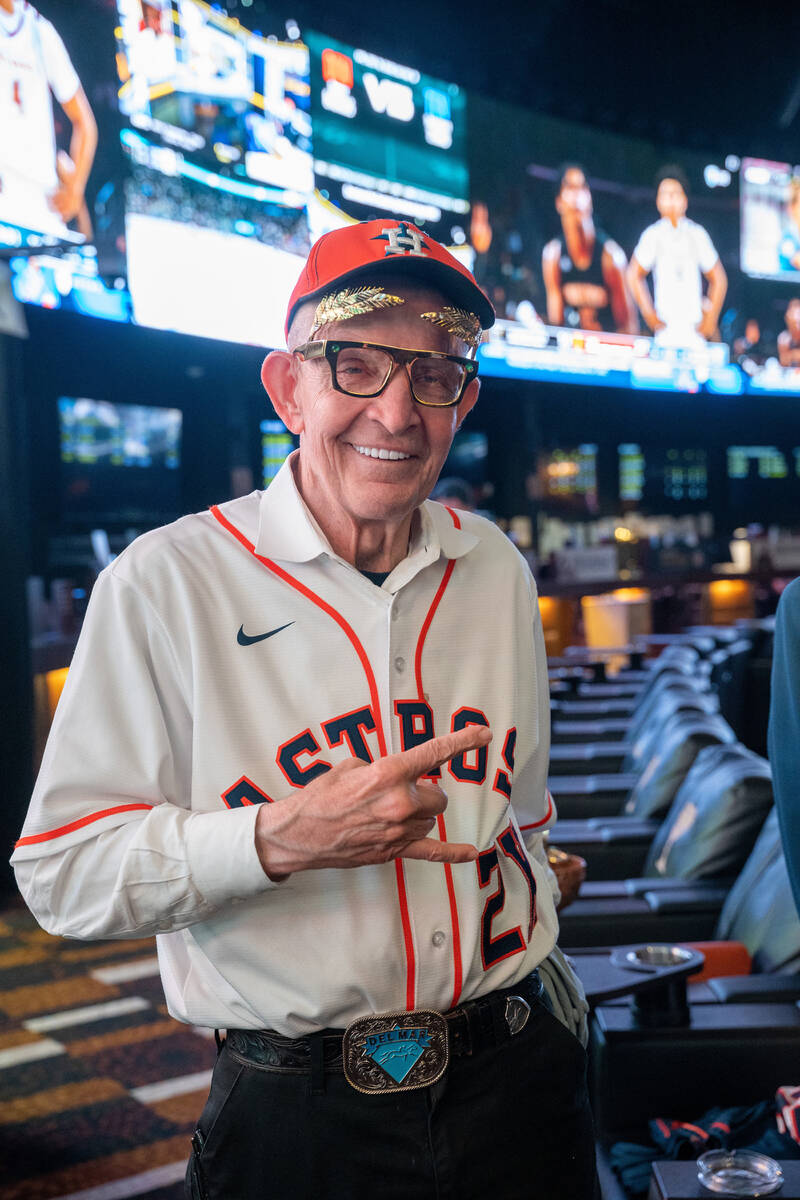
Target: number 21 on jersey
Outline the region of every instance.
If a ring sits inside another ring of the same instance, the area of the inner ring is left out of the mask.
[[[536,883],[529,859],[514,827],[510,823],[492,846],[479,854],[476,865],[480,889],[487,888],[496,880],[496,889],[487,896],[482,915],[481,926],[481,952],[483,967],[487,970],[503,959],[525,950],[531,938],[536,921]],[[529,891],[529,917],[526,939],[520,925],[503,930],[500,916],[505,905],[506,895],[501,864],[501,854],[521,871],[527,883]]]

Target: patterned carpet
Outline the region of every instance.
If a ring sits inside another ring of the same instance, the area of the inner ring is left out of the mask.
[[[24,907],[9,903],[0,913],[0,1191],[3,1200],[122,1200],[128,1196],[151,1200],[183,1200],[182,1180],[190,1148],[189,1139],[206,1097],[216,1051],[211,1030],[196,1030],[168,1017],[158,973],[154,940],[84,943],[52,937],[40,929]]]

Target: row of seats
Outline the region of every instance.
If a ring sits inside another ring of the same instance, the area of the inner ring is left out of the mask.
[[[550,782],[559,814],[551,839],[560,849],[586,859],[588,876],[577,899],[561,915],[560,943],[587,980],[595,979],[598,955],[612,956],[613,948],[637,943],[699,945],[706,957],[705,969],[688,982],[685,1018],[644,1023],[635,1002],[626,997],[598,1002],[590,1021],[590,1085],[601,1147],[620,1138],[643,1138],[647,1120],[666,1115],[688,1119],[713,1105],[746,1104],[769,1098],[780,1084],[795,1083],[800,1055],[800,924],[783,853],[768,761],[741,742],[739,733],[752,728],[745,682],[754,653],[762,658],[770,624],[755,622],[729,630],[694,629],[665,642],[660,656],[643,661],[641,644],[629,656],[629,665],[612,680],[583,653],[566,654],[552,672],[553,736]],[[604,1197],[621,1196],[605,1169],[601,1171]]]

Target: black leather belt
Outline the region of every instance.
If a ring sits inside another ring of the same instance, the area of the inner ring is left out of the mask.
[[[446,1023],[449,1054],[454,1056],[471,1055],[509,1040],[524,1029],[533,1006],[547,1001],[538,972],[534,971],[520,982],[464,1003],[438,1017]],[[343,1045],[344,1030],[327,1029],[305,1037],[290,1039],[270,1030],[250,1030],[232,1029],[227,1031],[226,1047],[233,1056],[250,1065],[266,1070],[293,1073],[340,1073],[344,1070]]]

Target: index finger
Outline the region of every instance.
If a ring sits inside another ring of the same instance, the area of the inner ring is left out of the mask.
[[[384,768],[396,782],[407,781],[415,781],[458,755],[487,745],[492,739],[492,731],[485,725],[470,725],[461,730],[441,735],[384,759]]]

